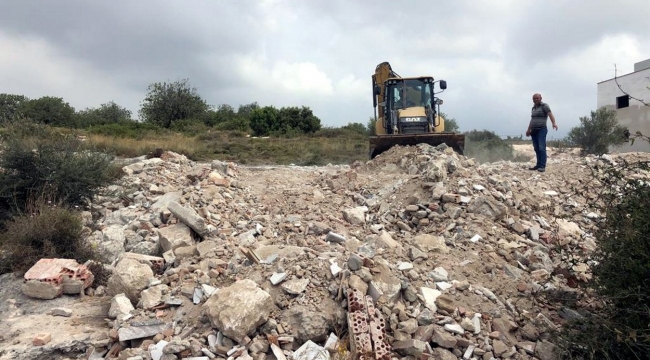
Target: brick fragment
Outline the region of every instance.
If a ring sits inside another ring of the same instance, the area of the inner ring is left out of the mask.
[[[33,338],[32,343],[35,346],[43,346],[50,342],[51,340],[51,334],[49,333],[39,333]]]

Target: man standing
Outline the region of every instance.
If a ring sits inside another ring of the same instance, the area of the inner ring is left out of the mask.
[[[543,173],[545,170],[547,157],[546,152],[546,138],[548,130],[547,127],[547,118],[550,117],[554,130],[558,129],[554,116],[548,104],[542,102],[542,97],[538,92],[532,96],[534,105],[531,111],[531,119],[525,136],[531,136],[534,149],[535,150],[537,163],[534,167],[529,168],[529,170],[536,170]]]

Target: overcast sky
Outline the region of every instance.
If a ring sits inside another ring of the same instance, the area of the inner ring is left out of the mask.
[[[96,107],[111,100],[137,113],[149,83],[187,79],[211,105],[229,104],[235,107],[256,101],[263,106],[309,106],[326,126],[341,126],[353,121],[365,123],[372,114],[371,77],[377,64],[387,60],[400,76],[428,75],[448,81],[448,89],[439,96],[445,101],[440,110],[456,118],[462,130],[487,129],[502,135],[520,135],[528,126],[532,93],[540,92],[555,114],[561,131],[549,133],[549,139],[562,137],[596,106],[596,83],[614,77],[615,63],[620,74],[632,72],[634,63],[650,58],[650,1],[644,0],[537,0],[373,1],[331,0],[178,0],[98,1],[42,0],[20,1],[0,0],[0,93],[24,94],[29,97],[60,96],[77,109]]]

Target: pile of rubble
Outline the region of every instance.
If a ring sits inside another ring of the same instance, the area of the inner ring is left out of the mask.
[[[104,258],[103,272],[111,274],[107,281],[82,276],[93,264],[59,263],[58,281],[44,281],[52,278],[52,260],[45,260],[48,276],[37,267],[21,278],[22,296],[75,305],[23,308],[13,301],[2,324],[9,330],[0,339],[0,359],[41,358],[85,359],[260,359],[296,360],[420,358],[451,359],[554,359],[554,348],[548,334],[566,319],[585,315],[570,307],[552,308],[535,295],[550,290],[574,291],[575,282],[590,278],[587,263],[582,261],[596,246],[589,232],[598,215],[587,207],[589,195],[578,196],[569,190],[590,177],[587,162],[600,160],[567,154],[551,156],[546,174],[526,171],[527,164],[505,162],[478,164],[443,147],[422,146],[394,148],[371,161],[347,166],[305,167],[246,167],[224,162],[198,163],[168,151],[159,158],[131,158],[124,166],[125,175],[120,184],[109,187],[84,216],[87,239]],[[566,252],[555,251],[557,246],[570,250],[576,261],[572,268],[560,268]],[[79,326],[86,327],[72,336],[64,332]],[[91,306],[98,307],[95,315],[87,314]],[[63,284],[73,284],[71,291],[63,291]]]

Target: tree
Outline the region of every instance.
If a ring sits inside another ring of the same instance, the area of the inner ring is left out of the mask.
[[[25,117],[37,123],[55,126],[74,127],[74,119],[75,109],[61,98],[59,97],[44,96],[44,97],[23,102],[20,110]]]
[[[242,117],[249,118],[253,110],[257,109],[260,107],[257,102],[253,102],[253,103],[246,104],[244,105],[240,105],[237,111],[237,115]]]
[[[568,132],[567,139],[569,142],[582,148],[583,153],[601,155],[607,153],[609,146],[614,146],[626,143],[629,133],[626,128],[618,124],[616,118],[616,112],[603,107],[595,111],[591,111],[591,117],[580,117],[581,126],[574,127]]]
[[[460,129],[458,124],[455,118],[453,118],[442,112],[438,114],[445,120],[445,124],[444,129],[447,132],[460,132]]]
[[[312,110],[307,107],[284,107],[279,110],[271,106],[253,109],[250,116],[250,126],[254,136],[285,135],[295,133],[304,134],[313,133],[321,129],[320,119],[313,114]]]
[[[376,134],[376,122],[374,117],[372,115],[368,120],[366,127],[367,133],[371,136],[377,135]]]
[[[275,128],[279,122],[279,110],[272,106],[264,106],[266,107],[259,108],[252,111],[250,115],[250,126],[254,136],[268,136]]]
[[[131,116],[131,111],[125,108],[120,106],[111,100],[109,103],[101,104],[99,108],[88,108],[77,113],[78,121],[81,126],[112,124],[132,121]]]
[[[194,88],[190,86],[188,79],[185,79],[171,83],[164,82],[151,84],[148,88],[148,93],[143,102],[139,113],[140,117],[144,122],[153,123],[165,128],[170,128],[171,124],[176,121],[186,119],[202,119],[206,116],[210,106],[204,101]]]
[[[27,97],[23,95],[19,95],[9,94],[4,93],[0,95],[0,124],[5,124],[12,121],[16,120],[21,117],[22,113],[22,107],[25,102],[30,101]]]
[[[284,107],[279,110],[279,123],[276,130],[281,134],[291,133],[293,131],[304,134],[317,132],[321,127],[320,119],[314,115],[310,108],[304,106],[300,108],[296,107]]]

